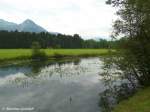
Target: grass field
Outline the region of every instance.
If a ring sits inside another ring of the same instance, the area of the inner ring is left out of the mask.
[[[115,108],[114,112],[150,112],[150,88],[145,89],[140,91],[134,96],[128,100],[122,102]]]
[[[108,51],[110,50],[106,49],[44,49],[44,50],[49,57],[52,57],[56,55],[57,54],[65,56],[95,56],[108,54]],[[0,60],[5,60],[14,59],[26,57],[27,58],[31,57],[32,51],[31,53],[31,49],[0,49]]]

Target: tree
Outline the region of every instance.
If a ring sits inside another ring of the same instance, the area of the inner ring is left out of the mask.
[[[77,34],[71,35],[67,35],[59,34],[57,35],[43,32],[39,33],[21,32],[16,32],[18,31],[12,32],[4,31],[0,31],[0,48],[31,48],[32,43],[34,42],[38,42],[40,44],[41,48],[74,48],[74,49],[79,48],[107,48],[106,45],[108,43],[110,43],[106,40],[100,41],[102,42],[100,42],[93,40],[84,40]],[[103,41],[104,42],[105,41],[105,47]]]
[[[125,49],[122,56],[122,61],[127,64],[125,64],[126,68],[125,70],[131,71],[131,74],[135,76],[139,82],[143,85],[150,85],[150,35],[149,37],[150,31],[150,1],[148,0],[108,0],[106,3],[119,8],[118,12],[117,10],[117,15],[118,15],[120,19],[116,20],[116,21],[114,24],[113,38],[121,34],[122,35],[123,34],[126,39],[126,40],[123,44],[122,42],[122,47]]]
[[[37,42],[33,42],[32,45],[32,59],[35,60],[39,60],[44,61],[42,60],[47,60],[48,57],[47,57],[45,52],[43,51],[41,51],[41,47],[39,43]]]

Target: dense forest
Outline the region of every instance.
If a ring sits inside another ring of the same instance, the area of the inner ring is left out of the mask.
[[[46,32],[38,33],[20,32],[16,31],[14,32],[0,31],[0,48],[31,48],[32,43],[34,42],[38,42],[41,46],[43,48],[109,48],[110,44],[110,43],[114,43],[112,41],[108,41],[104,39],[100,39],[99,41],[96,41],[92,39],[88,40],[84,40],[77,34],[72,35],[74,36],[68,35],[59,34],[55,35],[57,34],[44,33]]]

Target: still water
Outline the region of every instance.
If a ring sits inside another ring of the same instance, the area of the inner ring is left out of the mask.
[[[99,97],[100,93],[106,89],[104,84],[100,75],[103,71],[102,67],[104,62],[99,58],[84,58],[72,61],[57,62],[43,64],[39,63],[35,63],[31,65],[25,65],[15,66],[11,65],[0,68],[0,112],[14,112],[23,112],[20,110],[12,110],[15,109],[21,109],[25,108],[31,109],[22,111],[27,112],[27,111],[34,112],[101,112],[101,106],[99,106]]]

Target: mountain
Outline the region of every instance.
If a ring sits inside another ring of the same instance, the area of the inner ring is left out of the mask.
[[[28,32],[37,32],[35,33],[43,32],[47,32],[45,29],[40,26],[36,24],[31,20],[28,19],[26,20],[22,23],[18,25],[18,31],[23,32],[21,31]]]
[[[16,23],[8,22],[2,19],[0,19],[0,30],[14,31],[18,29],[18,25]]]
[[[23,22],[24,23],[18,24],[6,21],[2,19],[0,19],[0,30],[14,31],[17,30],[20,32],[33,32],[37,33],[44,32],[48,32],[46,30],[32,21],[33,20],[28,19]]]

